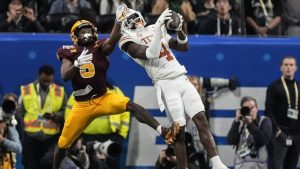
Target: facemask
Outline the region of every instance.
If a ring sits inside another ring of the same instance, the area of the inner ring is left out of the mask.
[[[84,41],[87,41],[85,42],[89,41],[89,40],[92,36],[92,34],[91,33],[86,33],[82,36],[84,36]]]
[[[86,45],[90,45],[94,43],[97,39],[98,38],[91,33],[84,33],[83,36],[83,38],[77,42],[79,43],[77,44],[85,46]]]

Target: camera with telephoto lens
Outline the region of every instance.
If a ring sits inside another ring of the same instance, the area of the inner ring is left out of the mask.
[[[120,144],[111,140],[108,140],[104,142],[94,141],[87,142],[87,152],[90,153],[97,152],[104,155],[106,157],[114,158],[118,158],[121,154],[122,150],[122,148]]]
[[[7,124],[12,126],[16,125],[16,121],[14,115],[16,110],[16,106],[15,102],[14,102],[10,100],[4,100],[2,104],[2,107],[0,109],[0,121],[1,121],[7,122]]]
[[[249,116],[251,111],[249,107],[243,106],[240,110],[241,115],[244,116]]]
[[[2,106],[0,108],[0,120],[1,122],[5,122],[8,126],[13,126],[17,124],[17,122],[14,117],[15,112],[16,110],[16,106],[14,102],[10,100],[3,100]],[[2,159],[4,153],[6,148],[5,148],[2,146],[0,146],[0,158]]]
[[[193,153],[196,151],[194,145],[194,143],[193,138],[191,134],[187,132],[185,132],[185,142],[186,152],[188,157]],[[165,152],[166,154],[166,156],[170,157],[175,156],[175,152],[174,147],[173,145],[168,145],[168,146]]]
[[[227,78],[210,78],[200,77],[200,83],[202,84],[203,88],[208,89],[215,89],[228,88],[233,91],[234,90],[236,89],[237,85],[237,79],[235,77]]]

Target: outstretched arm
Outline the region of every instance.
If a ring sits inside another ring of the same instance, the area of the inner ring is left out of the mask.
[[[115,23],[109,38],[103,43],[103,51],[108,54],[110,54],[114,49],[117,43],[121,36],[121,24],[119,24],[115,22]]]
[[[162,45],[161,44],[161,37],[162,35],[161,28],[165,21],[166,20],[170,19],[171,14],[171,10],[170,10],[167,8],[160,16],[156,22],[154,27],[155,31],[151,42],[150,43],[148,47],[146,46],[139,45],[132,42],[129,42],[127,43],[122,46],[122,50],[126,51],[130,56],[134,58],[145,59],[155,59],[159,58]]]
[[[127,18],[131,15],[132,15],[132,10],[128,8],[124,3],[117,8],[116,15],[116,20],[113,28],[109,38],[103,43],[103,51],[108,54],[110,54],[114,49],[121,36],[121,23]]]

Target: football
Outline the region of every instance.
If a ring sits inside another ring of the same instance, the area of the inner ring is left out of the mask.
[[[180,17],[178,13],[174,11],[171,11],[172,15],[171,14],[171,19],[165,21],[165,25],[167,29],[171,30],[175,30],[180,24]]]

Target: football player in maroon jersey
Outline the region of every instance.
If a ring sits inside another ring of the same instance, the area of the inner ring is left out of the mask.
[[[71,38],[75,46],[64,46],[57,50],[57,58],[62,62],[61,69],[61,75],[64,81],[71,80],[74,92],[73,93],[75,97],[75,103],[68,117],[65,122],[63,130],[54,153],[54,160],[53,169],[59,169],[61,162],[65,155],[65,150],[69,148],[74,141],[89,124],[94,119],[100,116],[109,115],[130,111],[140,122],[145,123],[157,131],[169,144],[173,143],[180,127],[178,123],[173,123],[170,128],[162,126],[141,106],[133,102],[128,98],[115,93],[107,93],[106,88],[106,74],[109,66],[108,55],[112,52],[120,37],[120,23],[126,18],[131,15],[130,11],[125,5],[121,5],[116,12],[116,22],[108,39],[102,39],[98,40],[96,29],[93,24],[85,20],[80,20],[75,23],[71,29]]]

